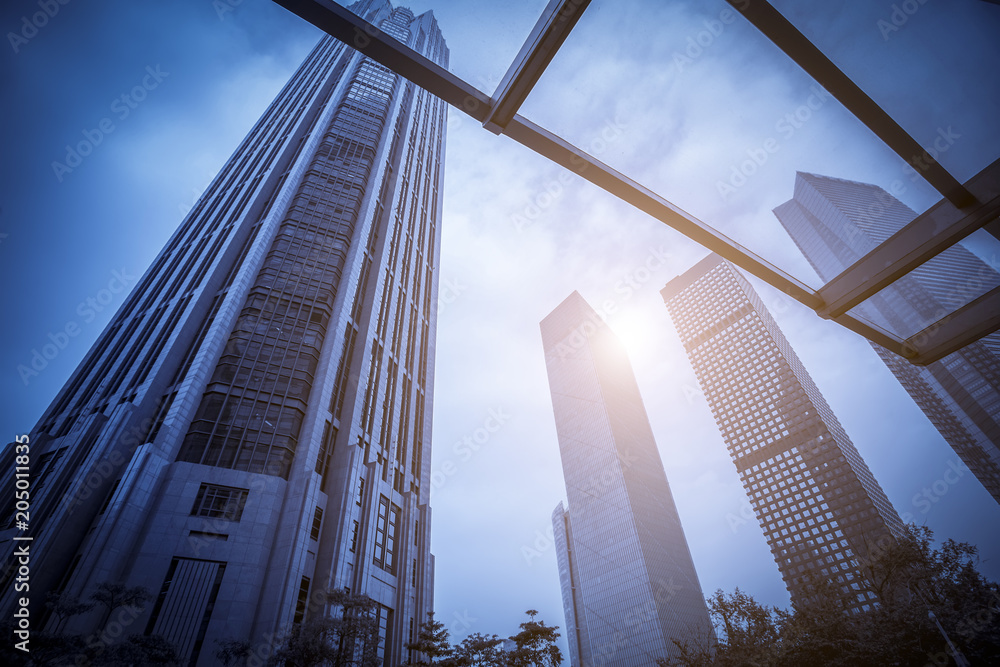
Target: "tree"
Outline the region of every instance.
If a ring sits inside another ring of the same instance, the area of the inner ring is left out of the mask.
[[[405,663],[404,667],[415,667],[427,665],[453,665],[452,658],[454,650],[451,646],[448,638],[449,634],[442,623],[434,619],[434,612],[432,611],[428,613],[428,620],[420,625],[417,641],[406,644],[405,648],[428,657],[430,662],[419,659]]]
[[[268,659],[267,665],[287,667],[315,667],[339,664],[344,664],[342,657],[343,652],[332,619],[326,617],[308,618],[305,622],[296,625],[286,633],[278,647]]]
[[[92,601],[105,607],[106,611],[102,622],[107,623],[115,609],[122,607],[132,607],[142,609],[151,596],[148,590],[142,586],[128,587],[120,583],[101,582],[90,597]]]
[[[175,646],[161,636],[132,634],[124,641],[111,645],[99,654],[91,664],[95,667],[130,667],[138,665],[148,666],[175,667],[181,664]]]
[[[377,667],[380,641],[377,614],[377,603],[366,596],[353,596],[345,589],[326,592],[324,602],[331,607],[334,613],[313,615],[303,622],[294,626],[285,636],[268,661],[269,665],[289,667]]]
[[[47,600],[46,605],[57,619],[53,632],[57,634],[61,632],[67,620],[73,616],[89,611],[95,604],[79,602],[79,598],[63,593],[53,593],[49,592],[47,596]]]
[[[475,633],[466,637],[455,649],[454,660],[456,667],[506,667],[506,652],[502,649],[503,639],[494,634],[490,636]]]
[[[859,587],[875,598],[870,609],[859,613],[846,613],[840,593],[832,582],[820,578],[809,582],[810,593],[791,611],[765,608],[739,589],[729,596],[718,590],[707,602],[720,639],[715,651],[675,640],[681,655],[659,664],[698,667],[710,665],[823,665],[827,666],[934,665],[964,664],[1000,664],[1000,585],[985,579],[975,568],[977,552],[974,546],[949,540],[935,548],[930,529],[909,525],[904,534],[867,550],[867,557],[853,563],[864,575]]]
[[[216,658],[222,663],[224,667],[238,667],[246,665],[253,651],[252,644],[248,641],[236,639],[228,639],[226,640],[218,641],[219,647],[216,653]]]
[[[672,640],[680,653],[679,657],[658,660],[659,665],[682,665],[686,667],[701,667],[709,665],[731,666],[744,665],[774,665],[776,648],[780,638],[778,628],[778,610],[761,605],[750,595],[737,588],[731,595],[718,590],[707,600],[709,612],[718,634],[717,645],[708,638],[703,642]]]
[[[176,647],[162,636],[133,634],[119,640],[121,631],[137,618],[145,603],[151,596],[143,586],[129,587],[119,583],[101,582],[85,603],[65,593],[48,595],[46,605],[55,618],[47,624],[48,630],[39,630],[31,635],[31,654],[10,656],[5,655],[6,664],[27,666],[85,664],[101,667],[114,667],[136,665],[154,665],[169,667],[180,663]],[[65,632],[65,627],[70,618],[90,611],[98,603],[105,609],[99,624],[87,635]],[[111,620],[112,613],[123,606],[133,612],[126,618]]]
[[[532,608],[525,612],[529,616],[529,620],[520,624],[521,632],[511,637],[517,647],[508,656],[509,664],[513,667],[556,667],[562,663],[562,654],[555,642],[560,635],[557,631],[558,626],[546,626],[544,621],[535,621],[538,612]]]

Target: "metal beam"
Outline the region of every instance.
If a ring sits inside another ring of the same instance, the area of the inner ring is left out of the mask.
[[[870,341],[879,345],[913,363],[913,358],[919,354],[917,350],[898,337],[867,321],[847,314],[834,318],[834,321],[845,328],[858,334]]]
[[[481,122],[485,121],[491,105],[489,97],[474,87],[445,69],[331,0],[273,0],[278,4],[335,38],[418,85]]]
[[[726,0],[730,4],[832,95],[947,199],[960,208],[973,204],[975,198],[889,115],[774,7],[765,0]]]
[[[826,305],[819,293],[698,219],[559,137],[515,114],[506,125],[505,134],[535,152],[578,174],[590,182],[652,216],[812,309],[818,311]],[[329,0],[275,0],[281,5],[479,121],[484,122],[491,112],[491,101],[485,94]],[[997,328],[1000,308],[993,291],[935,325],[940,336],[934,345],[925,345],[932,331],[922,332],[906,341],[847,313],[831,316],[836,322],[895,353],[919,364],[929,363]]]
[[[675,205],[564,140],[520,116],[515,116],[508,125],[505,135],[554,162],[574,172],[594,184],[676,230],[813,309],[820,307],[822,302],[811,288]]]
[[[591,0],[551,0],[496,89],[491,101],[492,107],[483,126],[495,134],[501,134],[525,100],[589,4]]]
[[[984,169],[965,185],[980,203],[961,211],[945,200],[930,208],[823,286],[818,292],[825,305],[817,311],[826,318],[839,316],[869,298],[953,244],[996,219],[1000,212],[1000,159]]]
[[[908,357],[911,362],[920,365],[925,365],[938,360],[995,331],[1000,329],[1000,287],[996,287],[904,341],[906,348],[913,351],[913,355]]]
[[[519,143],[582,176],[605,190],[644,211],[813,309],[821,307],[823,303],[811,288],[656,194],[607,166],[561,138],[515,114],[507,125],[505,134]],[[482,122],[489,113],[490,104],[485,95],[470,85],[330,0],[274,0],[281,5],[323,30]]]

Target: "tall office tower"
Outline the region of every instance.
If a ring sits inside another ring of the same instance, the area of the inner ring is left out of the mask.
[[[672,639],[700,642],[715,641],[706,604],[631,366],[620,342],[580,295],[574,292],[540,323],[569,507],[559,504],[552,515],[572,666],[584,667],[653,665],[656,659],[677,655]]]
[[[184,220],[31,434],[31,613],[39,623],[48,591],[86,599],[102,581],[145,587],[154,597],[139,617],[129,619],[127,633],[162,635],[178,647],[186,664],[214,664],[219,639],[249,640],[257,652],[306,615],[323,613],[322,590],[346,588],[377,601],[384,665],[405,661],[404,645],[432,607],[433,559],[429,552],[429,456],[446,104],[330,37],[323,37]],[[444,67],[449,54],[434,17],[372,0],[351,6],[371,23]],[[87,634],[105,622],[100,609],[70,618],[62,631]],[[7,564],[19,530],[12,514],[1,527]],[[8,618],[17,596],[8,570],[2,584],[2,613]],[[13,496],[13,450],[6,457],[4,498]]]
[[[865,609],[874,595],[866,591],[860,565],[904,526],[882,490],[758,295],[734,267],[713,254],[669,282],[661,292],[766,538],[794,604],[805,601],[815,580],[828,580],[839,590],[845,610]]]
[[[996,501],[1000,503],[1000,332],[995,332],[932,364],[919,368],[874,343],[874,350],[954,450]],[[916,217],[916,213],[878,186],[799,172],[796,178],[793,198],[773,211],[823,281],[831,280]],[[919,332],[942,316],[1000,284],[1000,274],[963,247],[955,245],[853,309],[856,314],[889,331],[908,336]]]

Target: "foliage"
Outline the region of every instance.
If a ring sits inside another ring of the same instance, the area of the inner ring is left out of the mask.
[[[443,623],[434,619],[434,612],[430,611],[428,615],[428,620],[421,624],[416,641],[405,645],[406,649],[427,656],[429,662],[421,659],[405,663],[403,667],[415,667],[427,665],[454,665],[452,658],[454,650],[451,646],[448,638],[449,634]]]
[[[406,663],[402,667],[438,666],[443,667],[556,667],[562,663],[562,655],[555,642],[559,638],[558,627],[545,625],[544,621],[535,621],[538,611],[528,610],[529,621],[520,624],[521,632],[509,638],[516,646],[510,653],[503,648],[505,640],[499,636],[474,633],[464,638],[459,645],[452,647],[448,639],[448,632],[442,623],[435,620],[432,612],[421,626],[417,640],[405,647],[427,657]]]
[[[94,606],[94,603],[84,603],[79,601],[79,599],[66,593],[48,593],[46,605],[57,619],[57,621],[54,631],[60,633],[67,620],[73,616],[87,612]]]
[[[116,639],[129,621],[111,621],[111,615],[118,608],[130,608],[139,613],[151,596],[145,587],[127,587],[121,584],[104,582],[97,586],[87,603],[65,593],[48,595],[46,604],[55,620],[49,623],[49,631],[41,630],[32,633],[30,654],[4,657],[7,664],[31,667],[38,665],[88,664],[97,667],[114,667],[136,665],[170,667],[181,664],[175,646],[159,635],[132,634],[122,639]],[[65,633],[64,628],[72,617],[89,612],[96,605],[105,609],[96,628],[89,634]]]
[[[489,636],[478,633],[474,633],[464,638],[462,642],[455,649],[455,662],[458,667],[492,667],[506,665],[506,654],[502,647],[505,640],[494,634]]]
[[[91,664],[95,667],[130,667],[135,665],[172,667],[181,665],[175,646],[161,636],[157,635],[148,636],[133,634],[124,641],[109,645]]]
[[[509,664],[513,667],[556,667],[562,663],[562,654],[555,642],[560,635],[555,626],[546,626],[544,621],[535,621],[535,616],[539,613],[533,609],[526,612],[529,617],[529,621],[519,624],[522,631],[510,638],[516,643],[516,648],[508,655]]]
[[[869,551],[869,557],[854,562],[866,579],[863,589],[874,595],[876,603],[866,612],[847,614],[830,582],[813,581],[813,594],[791,611],[764,607],[739,589],[728,595],[719,590],[707,601],[720,639],[715,647],[675,641],[681,656],[658,663],[691,667],[714,665],[807,665],[852,666],[950,664],[1000,664],[1000,585],[985,579],[976,569],[976,547],[949,539],[935,549],[931,530],[910,525],[904,535]],[[961,655],[956,658],[947,643],[944,632]]]
[[[344,589],[326,592],[325,602],[334,609],[333,615],[312,615],[302,623],[295,626],[286,635],[268,661],[268,665],[287,667],[375,667],[379,665],[378,652],[380,641],[377,614],[378,604],[366,596],[354,596]]]
[[[228,639],[218,642],[219,648],[215,654],[217,659],[222,663],[224,667],[238,667],[246,665],[252,653],[253,648],[252,644],[248,641],[236,639]]]
[[[123,584],[104,582],[99,584],[90,597],[93,602],[106,607],[105,623],[116,608],[127,607],[143,608],[145,604],[151,597],[150,592],[143,586],[127,587]]]

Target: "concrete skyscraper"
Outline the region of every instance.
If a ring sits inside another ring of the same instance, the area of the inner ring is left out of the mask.
[[[839,590],[846,610],[864,609],[875,596],[867,591],[859,565],[885,540],[902,531],[903,523],[756,292],[733,266],[713,253],[667,284],[661,293],[699,381],[794,604],[808,598],[812,579],[828,580]]]
[[[408,658],[403,647],[432,608],[433,558],[429,551],[430,448],[446,104],[336,40],[324,35],[215,178],[30,434],[31,514],[25,531],[10,514],[0,528],[6,565],[20,536],[32,535],[30,613],[40,631],[48,591],[85,599],[104,581],[145,587],[154,597],[124,634],[160,634],[179,648],[184,664],[214,665],[218,640],[247,640],[258,653],[297,621],[323,611],[322,590],[346,588],[377,601],[384,665],[397,665]],[[365,0],[351,10],[445,68],[449,52],[432,13],[417,16],[384,0]],[[62,630],[87,635],[103,622],[97,609],[71,618]],[[6,508],[14,505],[14,447],[8,447],[1,490]],[[5,618],[18,603],[9,567],[0,586]]]
[[[918,367],[873,343],[874,350],[953,449],[998,503],[1000,499],[1000,332],[995,332],[928,366]],[[829,281],[914,219],[917,214],[879,186],[799,172],[796,178],[793,198],[773,211],[823,281]],[[891,332],[910,336],[968,301],[1000,285],[1000,274],[962,246],[954,245],[856,307],[852,312]]]
[[[702,591],[630,363],[620,342],[580,295],[574,292],[540,323],[569,507],[559,504],[552,515],[571,659],[573,667],[646,666],[677,652],[672,639],[701,643],[715,641]]]

